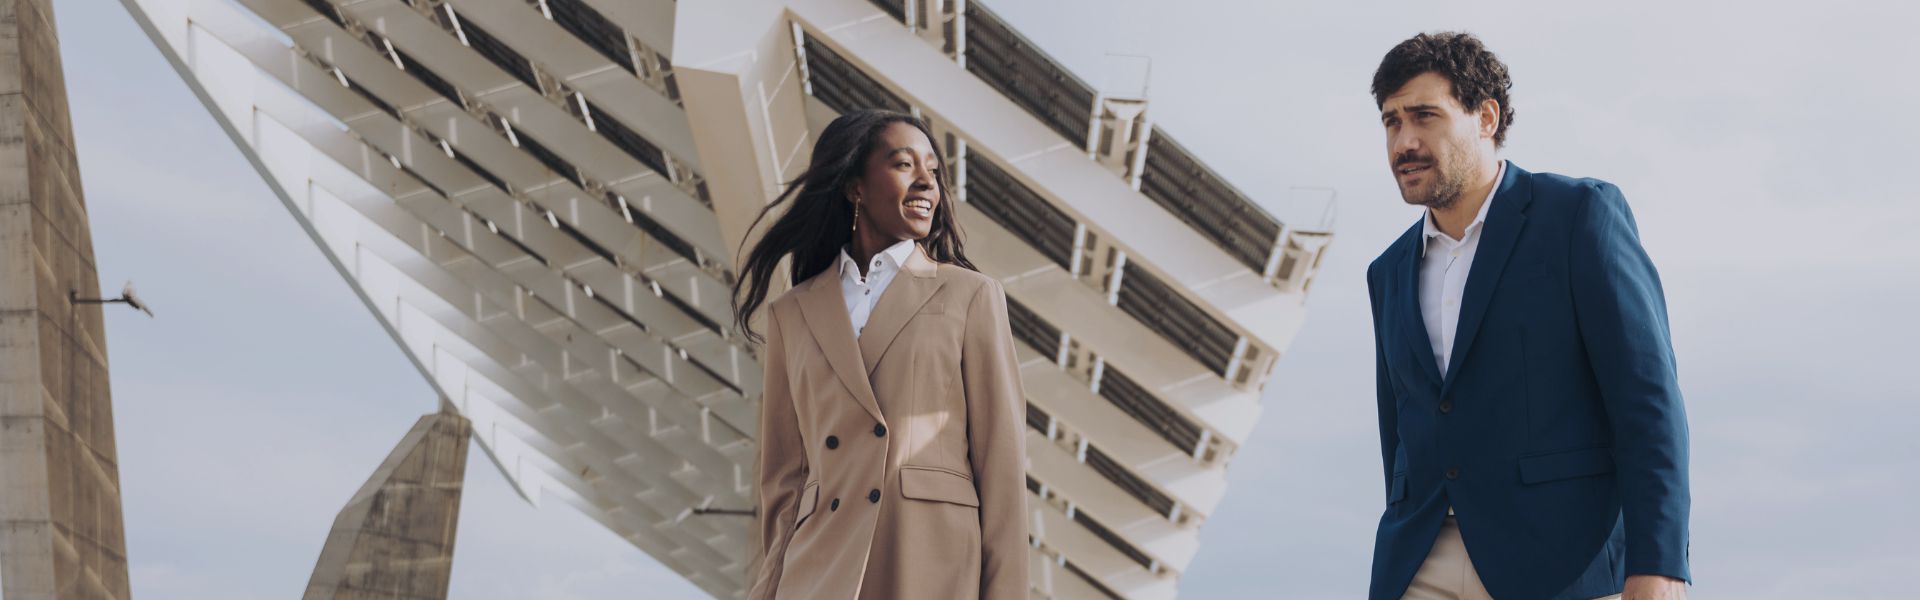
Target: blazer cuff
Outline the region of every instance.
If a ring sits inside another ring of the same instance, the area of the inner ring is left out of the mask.
[[[1633,549],[1629,549],[1625,558],[1625,571],[1628,576],[1641,575],[1658,575],[1681,580],[1691,585],[1692,581],[1688,561],[1689,550],[1684,546],[1677,553],[1669,551],[1665,552],[1658,550],[1637,552]]]

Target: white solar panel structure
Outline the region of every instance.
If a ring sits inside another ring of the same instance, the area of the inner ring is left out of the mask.
[[[1033,595],[1044,598],[1170,598],[1199,547],[1199,531],[1225,494],[1227,463],[1254,428],[1274,365],[1305,317],[1304,299],[1331,235],[1330,200],[1299,221],[1277,219],[1153,124],[1142,89],[1097,89],[1051,58],[981,3],[959,0],[122,0],[129,10],[421,372],[474,427],[476,441],[529,502],[560,500],[580,510],[717,598],[745,595],[760,364],[731,324],[728,299],[735,250],[752,216],[804,167],[814,133],[840,112],[873,106],[915,113],[930,121],[956,179],[957,211],[975,264],[1006,284],[1028,398]]]

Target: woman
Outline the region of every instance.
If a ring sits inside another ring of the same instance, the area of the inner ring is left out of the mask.
[[[937,151],[925,124],[912,116],[886,111],[858,111],[833,120],[814,145],[809,169],[760,215],[789,204],[748,255],[734,290],[736,324],[754,341],[764,341],[765,388],[760,415],[757,514],[760,542],[749,599],[1027,598],[1028,547],[1024,482],[1023,397],[1001,283],[980,273],[966,259]],[[767,304],[764,340],[748,323],[766,298],[776,267],[789,254],[791,290]]]

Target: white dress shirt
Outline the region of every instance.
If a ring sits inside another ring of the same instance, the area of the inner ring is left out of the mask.
[[[1496,171],[1493,186],[1474,219],[1465,229],[1463,239],[1455,240],[1439,229],[1430,210],[1423,217],[1424,244],[1422,248],[1419,285],[1419,301],[1424,322],[1439,370],[1444,376],[1449,366],[1458,324],[1462,296],[1477,249],[1486,217],[1504,172],[1505,161],[1501,161]]]
[[[903,240],[874,255],[863,278],[857,265],[844,246],[840,253],[839,265],[841,286],[856,340],[864,328],[875,306],[886,288],[898,273],[906,260],[915,250],[915,240]]]

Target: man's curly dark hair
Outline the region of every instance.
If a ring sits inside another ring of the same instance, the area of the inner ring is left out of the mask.
[[[1452,94],[1465,110],[1472,112],[1488,98],[1496,101],[1500,109],[1499,122],[1493,138],[1497,148],[1502,146],[1514,117],[1514,110],[1509,100],[1509,91],[1512,86],[1507,67],[1474,35],[1462,32],[1421,33],[1397,45],[1385,55],[1374,76],[1371,89],[1378,108],[1383,105],[1386,98],[1397,92],[1410,80],[1424,73],[1433,72],[1447,79],[1451,84]]]

